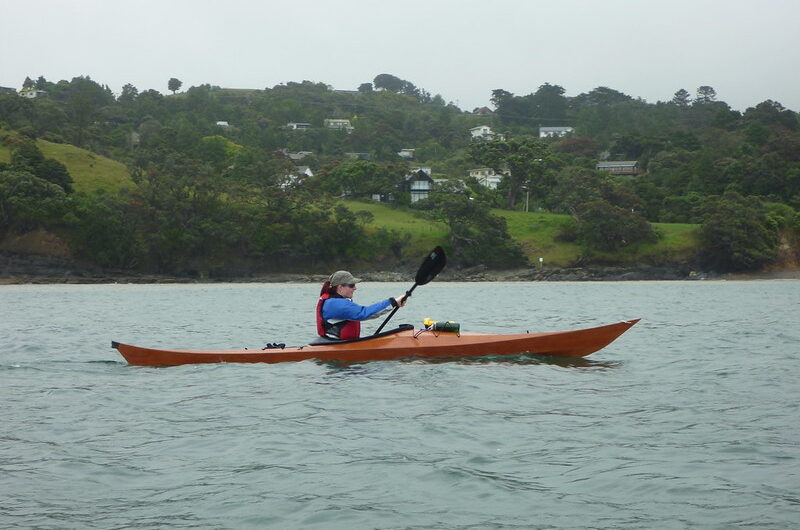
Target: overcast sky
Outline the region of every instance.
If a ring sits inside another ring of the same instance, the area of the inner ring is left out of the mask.
[[[381,73],[391,73],[468,110],[489,104],[492,89],[501,88],[518,95],[529,94],[546,82],[563,86],[570,97],[603,85],[652,102],[669,100],[680,87],[694,95],[698,86],[711,85],[720,99],[740,111],[770,98],[797,112],[800,106],[800,0],[407,0],[389,3],[378,0],[224,0],[38,0],[34,2],[3,0],[0,6],[0,86],[20,88],[26,76],[56,81],[86,74],[118,94],[125,83],[166,93],[168,78],[178,77],[185,88],[206,83],[231,88],[264,88],[291,81],[325,82],[337,89],[354,89]]]

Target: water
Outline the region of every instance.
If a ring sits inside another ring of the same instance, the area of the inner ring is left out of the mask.
[[[461,321],[463,330],[512,332],[572,329],[639,317],[644,319],[607,348],[578,363],[524,357],[453,362],[377,362],[339,367],[312,361],[274,365],[198,365],[169,368],[130,367],[109,347],[111,339],[154,347],[217,348],[261,347],[266,342],[304,343],[312,335],[317,286],[280,284],[0,286],[0,528],[372,528],[389,529],[538,528],[783,529],[800,525],[800,417],[798,409],[800,370],[800,281],[757,282],[551,283],[432,283],[418,289],[393,322],[421,323],[423,317]],[[355,298],[365,303],[402,292],[409,284],[361,284]]]

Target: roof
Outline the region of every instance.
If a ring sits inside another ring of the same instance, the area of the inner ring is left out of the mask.
[[[634,160],[635,161],[602,161],[597,163],[597,167],[623,167],[636,166],[639,162]]]

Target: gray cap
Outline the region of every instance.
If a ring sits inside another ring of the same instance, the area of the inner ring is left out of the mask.
[[[342,270],[333,273],[329,278],[330,285],[333,287],[346,284],[353,284],[357,283],[361,281],[359,278],[355,278],[350,272]]]

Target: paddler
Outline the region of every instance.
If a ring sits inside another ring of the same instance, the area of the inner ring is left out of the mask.
[[[366,306],[359,305],[352,300],[357,284],[360,280],[356,278],[348,271],[341,270],[333,273],[325,282],[322,287],[316,311],[317,332],[321,337],[344,340],[360,338],[360,321],[378,317],[391,307],[403,307],[406,302],[406,296],[394,297]]]

